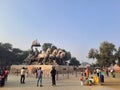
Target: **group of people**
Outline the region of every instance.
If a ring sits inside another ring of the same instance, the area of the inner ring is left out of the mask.
[[[0,87],[4,86],[5,84],[6,81],[7,83],[8,73],[9,75],[9,70],[6,68],[4,68],[0,67]]]
[[[38,88],[38,86],[42,87],[43,85],[42,86],[42,81],[43,77],[42,79],[43,75],[44,72],[43,72],[41,67],[39,67],[36,71],[37,84],[36,82]],[[56,85],[56,81],[55,77],[56,75],[56,71],[55,67],[52,67],[52,70],[50,72],[52,80],[52,86],[55,86]],[[26,74],[24,66],[21,70],[21,75],[20,82],[21,84],[25,84],[25,72]]]
[[[83,74],[82,72],[80,79],[81,85],[88,85],[89,86],[97,84],[103,84],[104,82],[104,77],[103,70],[98,68],[94,70],[92,75],[90,77],[89,73],[90,73],[88,68],[86,68],[84,72]]]
[[[106,76],[110,77],[108,76],[110,76],[109,73],[111,73],[111,75],[114,79],[115,77],[115,71],[112,67],[111,69],[106,69]]]
[[[89,68],[86,68],[84,72],[81,73],[80,82],[82,87],[82,85],[88,85],[89,85],[89,86],[97,84],[103,84],[104,82],[104,76],[106,72],[106,76],[109,76],[109,73],[110,71],[113,78],[115,77],[115,70],[113,69],[109,70],[107,69],[97,68],[93,70],[93,74],[92,75],[88,75],[90,74]],[[5,82],[7,82],[8,75],[9,73],[8,69],[4,68],[0,68],[0,86],[4,86],[5,84]],[[43,73],[44,73],[41,67],[39,67],[36,71],[36,76],[37,80],[36,84],[37,88],[38,86],[42,87],[43,85],[42,83],[43,79],[42,81],[43,77]],[[52,80],[51,79],[52,83],[52,86],[55,86],[56,85],[56,81],[55,77],[57,72],[56,71],[55,67],[52,67],[52,70],[50,72]],[[27,71],[26,73],[26,69],[27,68],[23,67],[20,72],[21,76],[20,81],[21,84],[25,84],[25,78]]]

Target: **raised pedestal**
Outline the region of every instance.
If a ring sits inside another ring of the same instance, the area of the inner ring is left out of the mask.
[[[15,74],[16,73],[20,73],[21,68],[24,67],[27,69],[25,70],[29,73],[28,74],[32,75],[30,74],[34,74],[37,68],[41,67],[42,71],[43,69],[43,74],[44,76],[49,75],[50,75],[50,72],[53,66],[54,66],[58,73],[62,73],[73,72],[74,71],[74,67],[73,66],[59,65],[12,65],[11,68],[11,73]]]

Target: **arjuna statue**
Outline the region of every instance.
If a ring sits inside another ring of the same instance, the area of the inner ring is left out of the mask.
[[[40,47],[41,46],[40,43],[37,42],[37,40],[34,40],[32,43],[31,48],[29,52],[29,53],[28,57],[24,60],[24,63],[28,65],[35,65],[35,64],[39,65],[37,64],[42,65],[57,65],[55,64],[61,65],[65,64],[64,60],[63,59],[65,55],[65,52],[63,50],[59,49],[57,49],[51,50],[51,48],[47,48],[47,49],[44,53],[41,49],[40,52],[37,47]]]

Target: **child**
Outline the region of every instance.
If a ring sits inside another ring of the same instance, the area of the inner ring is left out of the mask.
[[[84,78],[82,73],[80,80],[81,86],[83,86]]]
[[[89,80],[89,82],[90,86],[94,84],[94,80],[92,76]]]
[[[84,85],[89,86],[89,79],[86,77],[84,84]]]

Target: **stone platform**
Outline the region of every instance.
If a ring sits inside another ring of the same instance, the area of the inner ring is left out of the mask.
[[[54,66],[57,71],[58,74],[66,73],[75,71],[74,70],[74,67],[73,66],[59,65],[12,65],[11,68],[11,73],[15,74],[15,73],[19,74],[22,67],[25,67],[28,74],[34,74],[36,69],[40,67],[41,67],[44,73],[43,72],[44,76],[49,75],[50,75],[50,72],[53,66]]]

